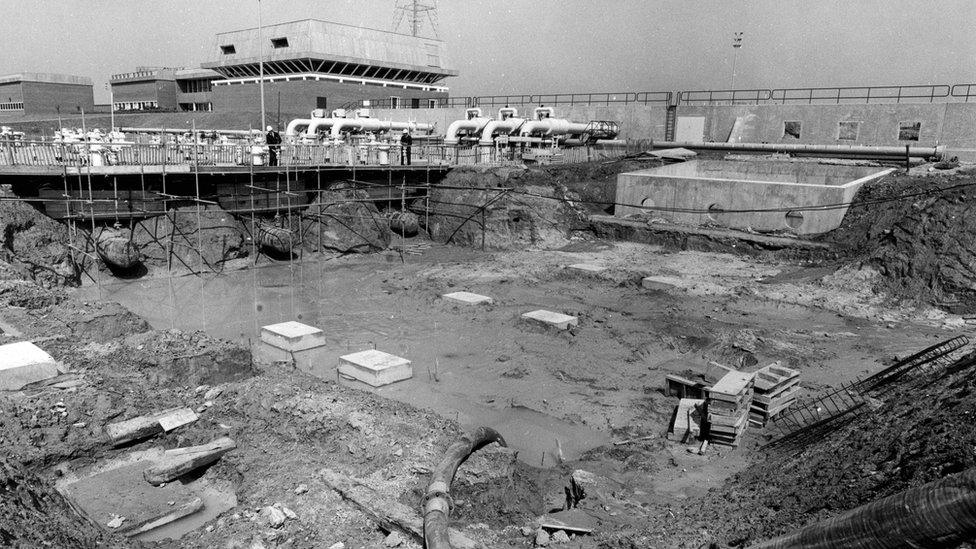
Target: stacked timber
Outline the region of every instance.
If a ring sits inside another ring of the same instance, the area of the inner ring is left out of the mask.
[[[747,427],[752,395],[753,378],[754,374],[735,371],[730,371],[714,385],[706,390],[706,405],[708,429],[708,438],[710,442],[734,447],[738,447],[740,439]]]
[[[756,372],[754,384],[754,395],[752,401],[749,418],[750,423],[757,426],[763,427],[775,416],[790,406],[796,401],[800,388],[799,384],[800,372],[792,369],[781,366],[779,362],[775,362]]]

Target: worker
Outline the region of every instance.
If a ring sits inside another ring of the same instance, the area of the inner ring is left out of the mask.
[[[267,126],[266,143],[269,149],[269,166],[278,166],[278,155],[282,141],[280,135],[271,125]]]
[[[400,141],[402,150],[401,159],[401,165],[411,165],[411,159],[412,137],[408,129],[404,129]]]

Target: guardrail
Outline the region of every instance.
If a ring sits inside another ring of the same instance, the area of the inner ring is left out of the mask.
[[[678,92],[678,105],[704,105],[727,104],[759,104],[770,99],[771,94],[771,90],[767,89],[738,89],[734,90],[704,90],[682,91]]]
[[[865,87],[831,87],[775,89],[771,90],[770,101],[783,104],[790,102],[823,103],[831,103],[840,104],[844,102],[866,103],[877,102],[892,102],[899,103],[903,100],[911,100],[923,99],[933,102],[938,98],[946,98],[950,96],[950,85],[932,85],[930,86],[887,86]]]
[[[951,87],[950,96],[956,98],[963,98],[964,102],[968,102],[970,98],[976,99],[976,83],[971,84],[956,84]]]

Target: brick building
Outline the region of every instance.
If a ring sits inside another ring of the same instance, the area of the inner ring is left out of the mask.
[[[334,109],[367,99],[379,100],[392,107],[426,107],[430,102],[447,96],[448,90],[440,81],[459,72],[448,68],[444,41],[317,20],[310,19],[218,34],[214,60],[201,65],[220,74],[224,79],[213,81],[212,101],[215,111],[244,110],[253,112],[260,108],[260,61],[263,61],[266,112],[306,113],[316,108]]]
[[[211,90],[213,80],[224,78],[217,73],[206,69],[187,69],[139,67],[137,71],[112,75],[110,81],[115,111],[205,111],[212,110]]]
[[[21,73],[0,77],[0,117],[16,117],[35,114],[78,113],[82,111],[91,112],[94,107],[93,86],[91,78],[60,74],[34,73]]]

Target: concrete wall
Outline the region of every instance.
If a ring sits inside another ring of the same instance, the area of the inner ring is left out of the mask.
[[[576,122],[588,122],[594,120],[606,120],[618,122],[621,131],[620,139],[646,140],[650,139],[663,140],[665,135],[666,110],[664,107],[641,105],[614,105],[610,106],[556,106],[556,118],[563,118]],[[376,109],[374,117],[399,121],[412,121],[435,124],[438,132],[443,133],[453,121],[465,118],[465,108],[441,108],[437,109]],[[533,106],[516,106],[521,116],[531,117]],[[483,107],[483,115],[497,118],[497,107]]]
[[[840,225],[847,209],[841,208],[823,211],[789,212],[791,208],[848,203],[862,184],[871,179],[870,175],[842,185],[820,185],[741,180],[733,179],[738,175],[748,176],[750,162],[722,162],[743,167],[744,171],[732,166],[721,177],[671,175],[669,170],[649,169],[617,175],[616,203],[673,210],[693,210],[697,212],[667,211],[646,211],[636,207],[618,206],[614,214],[621,217],[642,213],[654,218],[660,218],[691,225],[710,225],[765,231],[790,231],[800,234],[817,234],[832,230]],[[777,211],[746,211],[734,213],[727,210],[781,210]],[[887,174],[886,170],[875,170],[879,174]],[[815,179],[824,177],[817,172]]]
[[[704,140],[722,142],[728,140],[737,116],[747,120],[746,128],[737,140],[743,142],[860,145],[875,146],[895,146],[908,144],[924,146],[944,145],[958,155],[976,159],[976,150],[964,151],[976,148],[976,103],[904,104],[825,105],[686,106],[678,107],[678,117],[705,117]],[[903,122],[921,122],[918,141],[899,141],[899,125]],[[842,120],[860,122],[857,140],[839,140],[839,124]],[[801,123],[800,139],[795,139],[784,135],[785,121],[797,121]]]
[[[68,84],[25,81],[23,85],[23,91],[25,107],[25,114],[57,113],[59,107],[61,112],[79,112],[82,108],[87,112],[91,112],[94,106],[93,89],[91,85]]]
[[[265,82],[266,112],[276,114],[278,107],[278,92],[281,92],[281,112],[291,117],[307,117],[316,106],[317,97],[326,97],[328,110],[338,108],[352,101],[357,101],[395,96],[399,97],[408,105],[410,98],[427,98],[447,95],[426,91],[391,87],[365,86],[358,84],[339,83],[334,81],[293,80]],[[223,112],[234,110],[260,110],[260,86],[256,83],[217,85],[213,87],[212,98],[214,111]],[[291,118],[286,119],[282,117],[285,125]]]
[[[6,83],[0,84],[0,103],[15,102],[23,102],[23,90],[20,82],[15,83]]]

